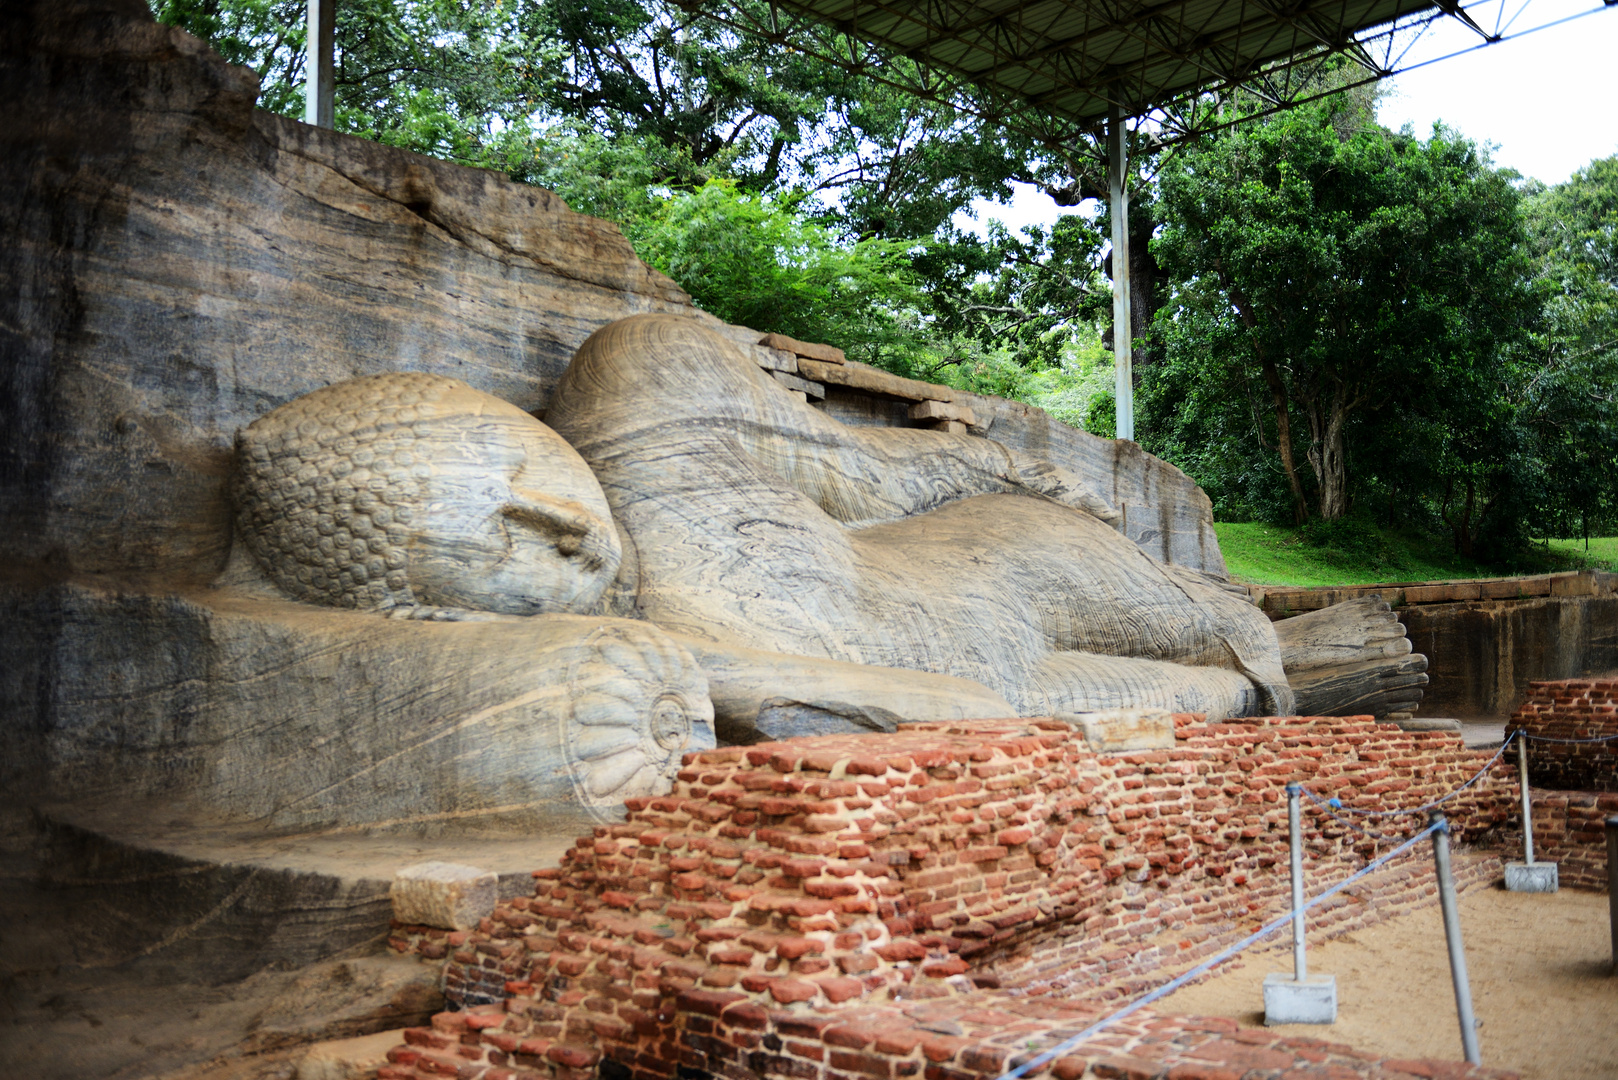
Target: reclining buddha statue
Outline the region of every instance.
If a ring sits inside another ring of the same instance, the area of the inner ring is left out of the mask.
[[[1292,712],[1294,704],[1275,631],[1260,610],[1199,572],[1157,562],[1114,529],[1112,509],[1060,469],[973,434],[847,426],[792,395],[701,321],[676,315],[642,315],[607,325],[584,342],[541,420],[455,380],[422,374],[381,374],[317,390],[260,418],[238,436],[237,530],[263,573],[285,594],[304,601],[427,619],[490,619],[567,614],[643,621],[689,655],[703,674],[723,739],[890,727],[893,721],[1072,713],[1121,708],[1156,708],[1225,717]]]

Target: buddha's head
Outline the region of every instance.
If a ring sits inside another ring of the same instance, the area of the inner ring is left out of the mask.
[[[360,378],[311,392],[261,417],[237,435],[236,522],[247,547],[275,583],[295,598],[318,603],[371,609],[425,605],[519,614],[588,611],[596,605],[616,573],[622,553],[606,500],[586,462],[554,432],[523,410],[453,379],[425,374],[393,373]]]

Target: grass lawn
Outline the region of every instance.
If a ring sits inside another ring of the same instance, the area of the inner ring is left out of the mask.
[[[1599,569],[1618,570],[1618,537],[1593,538],[1589,540],[1588,559],[1591,565]],[[1552,539],[1547,542],[1552,552],[1559,552],[1580,559],[1586,558],[1585,541],[1581,539],[1571,540]]]
[[[1505,567],[1485,564],[1453,554],[1448,544],[1423,537],[1386,532],[1375,554],[1316,547],[1298,536],[1296,530],[1260,523],[1215,523],[1215,528],[1228,570],[1234,579],[1252,583],[1303,587],[1504,576],[1571,570],[1587,566],[1610,570],[1618,566],[1618,538],[1591,539],[1588,558],[1581,540],[1553,540],[1526,553],[1516,566]]]

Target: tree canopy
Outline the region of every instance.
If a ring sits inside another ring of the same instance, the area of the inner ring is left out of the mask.
[[[1411,522],[1447,534],[1459,552],[1507,552],[1529,533],[1602,531],[1618,524],[1618,403],[1618,157],[1599,162],[1549,189],[1493,167],[1478,146],[1440,127],[1425,138],[1375,125],[1373,90],[1363,89],[1239,125],[1163,154],[1149,149],[1132,157],[1131,237],[1140,441],[1203,484],[1220,514],[1341,530],[1369,520]],[[1091,162],[1035,146],[956,109],[740,35],[664,0],[342,0],[337,19],[337,129],[547,186],[578,210],[617,221],[642,257],[680,282],[699,305],[729,321],[837,344],[892,371],[1029,401],[1100,434],[1112,433],[1108,219]],[[262,106],[293,116],[303,113],[304,0],[150,0],[160,20],[187,28],[260,75]],[[959,216],[978,198],[1005,199],[1014,180],[1040,185],[1062,206],[1089,205],[1046,228],[962,230]]]

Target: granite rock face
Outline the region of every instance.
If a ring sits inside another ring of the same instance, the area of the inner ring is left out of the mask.
[[[615,504],[619,533],[575,529],[579,512],[609,515],[572,495],[500,509],[495,517],[538,525],[561,555],[595,556],[612,583],[596,604],[582,593],[504,608],[421,577],[392,592],[401,552],[385,543],[396,523],[353,501],[368,525],[276,536],[275,446],[235,440],[261,417],[346,381],[394,373],[499,399],[511,424],[549,413],[573,355],[596,330],[635,315],[676,315],[726,341],[806,427],[802,457],[842,467],[821,436],[833,428],[891,427],[898,446],[949,436],[961,456],[1017,462],[993,494],[1016,512],[949,517],[945,497],[912,508],[946,515],[933,567],[893,559],[863,586],[892,611],[948,579],[950,558],[985,558],[1058,518],[1075,531],[1048,530],[1033,561],[1067,558],[1089,538],[1129,564],[1140,555],[1108,523],[1168,569],[1152,572],[1154,605],[1195,594],[1215,607],[1222,568],[1206,498],[1184,474],[1134,447],[1075,431],[1026,406],[901,379],[847,361],[837,349],[730,327],[695,309],[677,285],[640,262],[614,225],[570,212],[554,194],[257,111],[255,80],[182,32],[155,24],[141,0],[23,0],[0,8],[0,191],[0,594],[0,784],[22,798],[167,797],[278,829],[499,823],[523,828],[614,813],[627,795],[657,791],[684,751],[712,744],[715,720],[788,723],[788,714],[865,727],[1104,703],[1040,690],[1013,704],[988,655],[919,660],[874,639],[791,650],[790,633],[750,638],[669,614],[672,592],[638,590],[644,573],[673,583],[687,551],[647,546]],[[992,590],[943,614],[975,642],[1006,650],[994,629],[1016,590]],[[632,399],[641,421],[701,389],[670,383],[667,395]],[[231,498],[246,464],[272,476],[260,502]],[[1219,695],[1248,678],[1226,666],[1228,645],[1205,670]],[[354,600],[426,622],[293,602],[308,601]],[[437,622],[446,608],[494,610],[484,621]],[[1200,664],[1203,650],[1178,643],[1159,658]],[[279,597],[252,558],[281,566]],[[325,550],[347,529],[348,559]],[[451,562],[478,546],[458,535]],[[865,531],[906,527],[873,519]]]
[[[491,173],[446,164],[259,111],[253,73],[227,64],[186,33],[153,23],[141,0],[8,4],[0,20],[0,97],[8,103],[0,137],[0,346],[0,388],[7,422],[0,424],[0,559],[47,573],[154,574],[206,582],[223,567],[229,540],[225,485],[234,431],[299,394],[358,375],[401,369],[451,375],[526,409],[540,409],[575,348],[595,327],[637,311],[692,310],[680,288],[639,261],[614,225],[570,212],[556,196]]]

